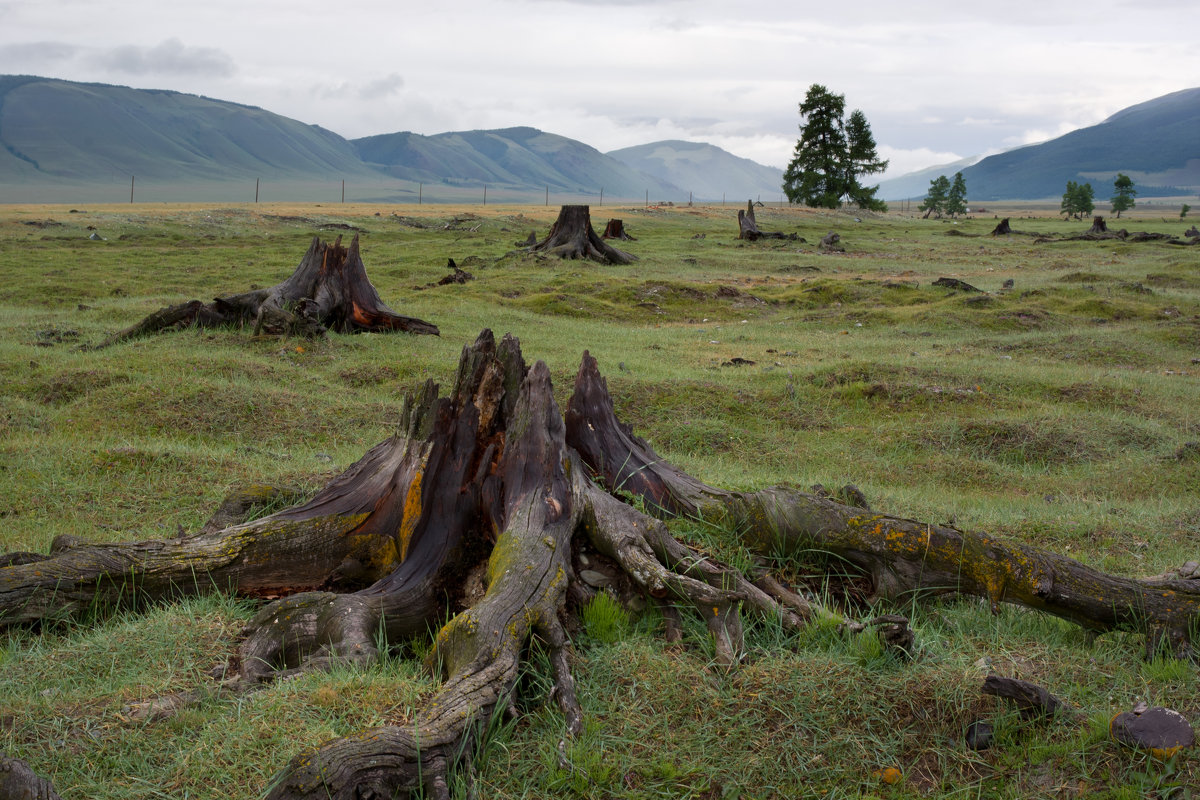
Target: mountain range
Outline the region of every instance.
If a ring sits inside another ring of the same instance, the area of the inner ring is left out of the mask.
[[[879,196],[885,199],[923,198],[931,181],[941,175],[951,176],[961,169],[973,202],[1012,199],[1060,198],[1068,181],[1091,182],[1098,198],[1107,198],[1118,171],[1131,177],[1140,197],[1194,195],[1200,191],[1200,87],[1176,92],[1119,111],[1097,125],[1079,129],[1043,143],[1021,147],[986,157],[972,164],[968,161],[936,167],[881,183]]]
[[[740,158],[710,144],[667,140],[604,153],[581,142],[528,127],[424,135],[400,131],[348,141],[334,132],[251,106],[165,90],[147,90],[29,76],[0,76],[0,202],[65,202],[121,200],[137,186],[140,199],[170,201],[257,200],[261,182],[264,200],[335,199],[338,191],[354,200],[397,202],[486,199],[531,202],[541,197],[578,201],[601,198],[686,202],[779,197],[783,171]],[[1119,170],[1133,177],[1141,196],[1192,194],[1200,187],[1200,88],[1168,95],[1121,111],[1104,122],[1045,143],[993,155],[968,166],[963,162],[881,183],[880,198],[923,197],[932,178],[962,169],[972,202],[1000,199],[1037,199],[1061,195],[1067,180],[1109,183]]]

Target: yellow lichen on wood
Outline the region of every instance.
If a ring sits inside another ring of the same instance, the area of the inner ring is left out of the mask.
[[[401,524],[397,535],[400,544],[399,549],[399,558],[401,562],[406,558],[409,545],[421,515],[422,509],[422,496],[423,470],[417,470],[405,496]]]

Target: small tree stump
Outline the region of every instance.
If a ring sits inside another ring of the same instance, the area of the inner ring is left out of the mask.
[[[845,248],[840,243],[840,235],[831,231],[820,240],[818,247],[819,252],[845,252]]]
[[[1103,234],[1108,232],[1106,222],[1102,216],[1095,216],[1093,219],[1093,223],[1091,227],[1088,231],[1088,233],[1095,234]]]
[[[621,219],[610,219],[606,227],[600,238],[607,240],[614,239],[632,241],[636,241],[635,237],[630,236],[625,230]]]
[[[1010,226],[1010,222],[1009,218],[1003,218],[1000,222],[993,230],[991,233],[992,236],[1008,235],[1014,232],[1013,231]]]

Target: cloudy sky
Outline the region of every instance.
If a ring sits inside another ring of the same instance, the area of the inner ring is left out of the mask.
[[[405,130],[421,133],[528,125],[583,141],[603,151],[665,139],[705,141],[765,164],[785,166],[798,135],[797,105],[810,85],[819,82],[865,112],[891,169],[884,177],[1045,139],[1101,121],[1116,110],[1200,83],[1195,34],[1200,18],[1198,0],[1011,0],[1007,2],[859,0],[831,2],[696,0],[216,0],[0,0],[0,72],[182,91],[261,107],[353,138]]]

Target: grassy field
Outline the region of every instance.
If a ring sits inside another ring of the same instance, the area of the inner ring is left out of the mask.
[[[623,417],[663,455],[707,482],[731,488],[857,484],[877,510],[1028,541],[1118,574],[1151,575],[1200,557],[1200,251],[1157,243],[1035,242],[1031,236],[989,237],[995,218],[942,221],[772,208],[758,210],[760,228],[802,235],[802,241],[738,242],[734,207],[593,207],[593,224],[623,218],[638,263],[621,267],[533,259],[513,251],[533,230],[542,238],[558,210],[541,206],[0,206],[0,551],[45,550],[59,533],[115,542],[195,531],[231,487],[251,481],[317,487],[393,431],[402,396],[428,378],[450,382],[459,351],[485,327],[520,337],[527,360],[545,360],[564,402],[584,349],[597,357]],[[493,730],[476,761],[481,798],[1190,797],[1200,793],[1200,757],[1193,750],[1164,763],[1108,741],[1107,720],[1141,700],[1174,708],[1200,724],[1196,665],[1143,658],[1142,636],[1115,632],[1094,639],[1071,625],[1013,608],[994,616],[976,600],[931,600],[872,610],[839,579],[824,580],[817,555],[783,569],[858,616],[891,609],[912,617],[919,649],[913,663],[896,663],[869,638],[845,637],[820,624],[798,636],[755,622],[745,665],[730,674],[716,667],[703,625],[694,622],[681,645],[664,645],[655,613],[614,613],[592,621],[576,641],[575,671],[588,729],[560,761],[561,722],[537,661],[523,681],[522,716]],[[253,798],[299,749],[372,725],[404,723],[433,688],[406,646],[377,668],[290,679],[237,699],[215,696],[161,723],[134,720],[129,705],[168,692],[214,685],[206,673],[230,654],[251,605],[222,596],[132,613],[100,613],[93,624],[3,634],[0,644],[0,749],[52,778],[64,798]],[[167,304],[272,285],[290,274],[315,234],[328,238],[360,231],[366,270],[388,305],[439,325],[442,336],[366,335],[317,341],[251,337],[248,331],[172,333],[95,352],[82,349]],[[987,672],[1039,682],[1082,713],[1078,718],[1028,724],[979,691]],[[1050,233],[1080,233],[1088,224],[1014,212],[1014,229]],[[976,753],[962,743],[966,724],[982,717],[997,725],[995,747]],[[1181,234],[1190,222],[1138,213],[1114,227]],[[678,534],[726,555],[721,533],[680,527]],[[840,232],[846,253],[819,255],[815,243],[829,230]],[[451,257],[475,280],[439,287]],[[938,277],[955,277],[984,291],[958,292],[930,285]]]

